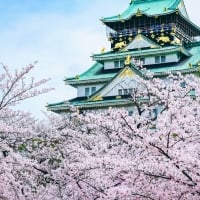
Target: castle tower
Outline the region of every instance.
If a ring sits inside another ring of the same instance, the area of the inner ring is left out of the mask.
[[[93,54],[92,59],[96,62],[86,71],[78,76],[64,79],[66,83],[77,89],[77,97],[67,101],[47,105],[49,110],[58,113],[64,113],[69,112],[70,106],[75,106],[81,111],[87,110],[106,109],[109,107],[126,107],[131,113],[133,108],[132,101],[130,101],[130,97],[138,86],[134,81],[135,74],[145,78],[145,72],[147,70],[154,73],[154,77],[164,78],[169,72],[174,73],[180,72],[183,74],[194,73],[199,70],[200,58],[200,43],[199,41],[200,31],[199,27],[192,23],[189,18],[183,0],[131,0],[127,9],[122,13],[115,16],[100,19],[106,26],[106,32],[111,47],[110,51],[105,52],[103,48],[101,54]],[[147,69],[145,71],[141,68]]]

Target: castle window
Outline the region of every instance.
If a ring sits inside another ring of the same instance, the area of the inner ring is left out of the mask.
[[[155,64],[159,64],[160,62],[160,56],[155,56]]]
[[[130,94],[128,95],[132,95],[133,94],[133,90],[134,89],[130,88],[128,93]]]
[[[90,88],[85,88],[85,96],[89,96],[90,94]]]
[[[119,67],[119,62],[118,61],[114,61],[114,67],[117,68]]]
[[[124,89],[124,95],[128,95],[128,90],[126,89]]]
[[[161,63],[165,63],[166,61],[166,56],[164,55],[162,56],[161,57]]]
[[[124,65],[124,61],[122,60],[117,60],[119,61],[114,61],[114,67],[117,68],[122,68]]]
[[[119,89],[118,91],[118,95],[121,96],[122,94],[122,89]]]
[[[166,56],[164,55],[162,56],[155,56],[155,64],[164,63],[166,62]]]
[[[91,89],[91,93],[94,94],[96,91],[96,87],[92,87]]]

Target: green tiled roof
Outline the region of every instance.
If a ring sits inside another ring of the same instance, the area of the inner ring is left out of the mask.
[[[97,60],[98,60],[90,69],[80,75],[76,77],[68,78],[65,79],[66,83],[75,87],[79,85],[85,84],[100,83],[106,83],[110,81],[121,69],[119,68],[111,70],[104,70],[104,68],[103,64],[99,63],[99,62],[107,60],[113,60],[117,59],[126,58],[127,55],[140,56],[140,55],[145,56],[163,54],[175,52],[182,52],[185,56],[189,57],[184,60],[184,61],[177,63],[175,63],[165,64],[165,66],[161,65],[155,65],[154,68],[149,69],[156,74],[154,75],[159,75],[166,74],[166,72],[173,71],[179,71],[179,70],[185,73],[188,73],[193,71],[194,70],[198,70],[194,67],[196,66],[190,67],[189,66],[190,64],[194,65],[198,63],[200,59],[200,43],[198,44],[197,42],[197,45],[193,44],[195,45],[189,47],[185,49],[184,47],[176,46],[165,47],[156,49],[148,49],[137,51],[132,51],[116,52],[118,53],[113,52],[109,52],[101,54],[97,54],[92,57]]]
[[[182,0],[132,0],[129,6],[122,14],[110,17],[100,19],[104,22],[114,22],[122,20],[126,20],[130,19],[133,15],[137,15],[138,13],[139,12],[148,16],[163,15],[175,12]],[[187,13],[185,11],[184,6],[184,2],[183,4],[183,8],[179,10],[181,11],[183,16],[187,17]]]
[[[184,60],[180,62],[176,63],[173,64],[165,67],[160,67],[152,69],[150,70],[157,75],[162,75],[167,73],[168,72],[178,72],[178,71],[182,73],[189,73],[194,72],[199,70],[199,68],[198,64],[200,60],[200,46],[193,47],[187,50],[193,55]]]
[[[117,52],[112,52],[101,54],[95,54],[92,56],[95,61],[112,60],[124,58],[129,55],[136,57],[139,56],[149,56],[153,55],[168,54],[175,52],[180,52],[186,55],[186,56],[190,56],[190,54],[184,47],[176,46],[167,46],[169,47],[158,48],[146,49],[142,50],[128,51],[122,51],[115,53]]]
[[[129,106],[133,105],[130,95],[129,98],[127,96],[123,96],[120,98],[116,98],[116,96],[112,96],[114,97],[105,97],[103,100],[99,101],[87,101],[87,99],[83,99],[77,98],[74,99],[69,101],[70,102],[64,101],[59,103],[51,104],[50,104],[47,106],[48,110],[59,113],[60,112],[65,112],[69,111],[70,107],[70,106],[74,106],[80,109],[86,109],[103,108],[107,108],[112,106],[116,107],[117,106]],[[146,101],[146,99],[141,100],[144,101]]]
[[[67,78],[64,80],[66,83],[67,84],[76,86],[77,85],[83,84],[94,83],[98,82],[99,83],[108,81],[111,78],[117,73],[112,71],[110,72],[104,72],[103,68],[103,64],[97,62],[85,72],[81,74],[71,78]]]

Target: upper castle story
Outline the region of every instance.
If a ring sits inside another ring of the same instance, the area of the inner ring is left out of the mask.
[[[142,34],[157,43],[162,46],[168,46],[172,44],[180,44],[180,43],[184,45],[198,40],[198,36],[200,36],[200,31],[199,27],[192,23],[189,18],[186,10],[185,5],[183,0],[131,0],[130,4],[126,10],[120,14],[110,17],[102,18],[101,21],[106,25],[107,29],[107,35],[111,43],[111,48],[116,51],[120,49],[118,43],[123,41],[125,45],[130,43],[137,34]]]

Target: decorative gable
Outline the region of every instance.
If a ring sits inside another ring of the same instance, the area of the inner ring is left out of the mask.
[[[137,82],[135,77],[137,72],[133,72],[135,71],[129,67],[126,67],[118,73],[112,80],[99,91],[89,99],[87,100],[90,101],[98,101],[103,100],[103,97],[115,96],[124,95],[130,95],[133,91],[134,88],[138,88],[139,87],[138,82]]]
[[[125,50],[141,49],[146,48],[160,48],[160,45],[159,45],[153,41],[141,34],[138,34],[129,45],[126,46]]]

